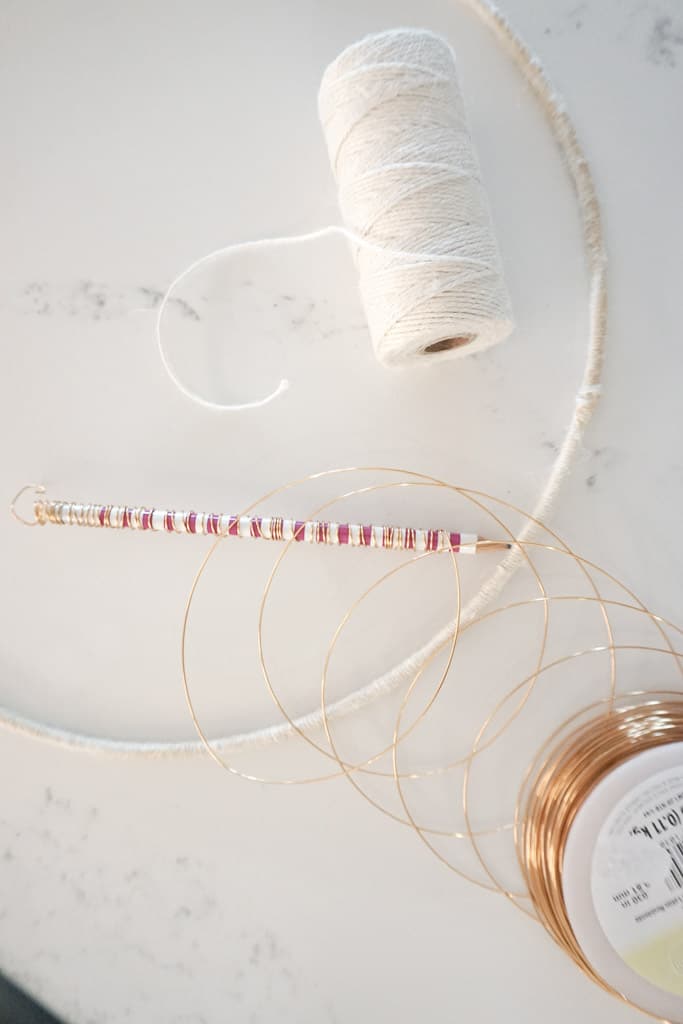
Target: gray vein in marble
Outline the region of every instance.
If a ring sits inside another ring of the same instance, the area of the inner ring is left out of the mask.
[[[113,287],[101,282],[84,279],[71,284],[58,284],[42,280],[32,280],[7,299],[6,306],[11,312],[27,315],[46,317],[58,315],[96,321],[119,319],[133,313],[151,311],[157,308],[163,299],[164,291],[156,287],[144,285]],[[194,304],[181,297],[170,297],[169,306],[181,316],[195,322],[201,320],[201,314]]]
[[[656,65],[676,68],[680,49],[683,45],[683,20],[677,21],[670,15],[661,15],[656,18],[651,30],[647,46],[648,59]]]
[[[585,1],[581,3],[573,4],[562,16],[562,21],[553,26],[546,26],[544,30],[544,35],[549,36],[563,36],[569,32],[580,31],[583,27],[584,21],[584,17],[588,12],[588,5]]]
[[[626,9],[626,15],[616,35],[616,40],[622,40],[630,36],[638,39],[643,48],[644,56],[649,63],[657,68],[677,69],[680,50],[683,46],[683,13],[679,0],[632,0]]]
[[[42,280],[33,280],[9,295],[5,295],[0,307],[20,316],[48,318],[65,318],[94,322],[119,320],[138,313],[152,312],[158,308],[165,294],[162,289],[149,285],[110,285],[85,279],[74,283],[59,283]],[[306,327],[311,329],[310,337],[326,340],[342,335],[368,333],[366,321],[355,318],[350,322],[338,323],[326,297],[313,301],[307,296],[298,297],[290,293],[282,293],[275,299],[258,295],[248,303],[247,315],[260,317],[270,308],[277,310],[286,306],[286,322],[294,331]],[[169,298],[168,308],[189,323],[199,323],[206,316],[203,307],[210,305],[210,300],[203,296],[190,300],[177,296]],[[253,282],[245,279],[239,287],[254,288]]]

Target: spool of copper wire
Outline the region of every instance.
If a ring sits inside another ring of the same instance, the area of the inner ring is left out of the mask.
[[[516,838],[519,858],[528,891],[539,918],[554,939],[595,983],[653,1017],[674,1022],[683,1022],[683,695],[668,692],[619,697],[608,709],[579,723],[580,717],[547,742],[527,776],[520,799]]]

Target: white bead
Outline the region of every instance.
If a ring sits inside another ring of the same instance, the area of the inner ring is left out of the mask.
[[[469,533],[462,533],[461,536],[459,549],[460,553],[471,554],[477,553],[476,552],[477,535]]]

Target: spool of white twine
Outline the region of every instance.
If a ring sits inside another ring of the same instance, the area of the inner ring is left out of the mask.
[[[514,327],[487,199],[481,180],[478,161],[468,127],[452,49],[440,36],[426,30],[397,29],[366,37],[344,50],[324,72],[319,93],[319,111],[336,180],[343,221],[358,241],[353,243],[361,294],[377,359],[386,366],[401,366],[420,360],[446,359],[481,351],[505,339]]]

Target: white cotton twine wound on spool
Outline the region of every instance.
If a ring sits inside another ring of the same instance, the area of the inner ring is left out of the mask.
[[[345,224],[355,238],[354,247],[361,294],[377,359],[386,366],[401,366],[420,360],[450,358],[481,351],[507,338],[513,326],[509,300],[477,158],[468,127],[452,49],[440,36],[426,30],[396,29],[365,37],[342,52],[323,74],[319,95],[319,111],[338,188],[340,207]]]

